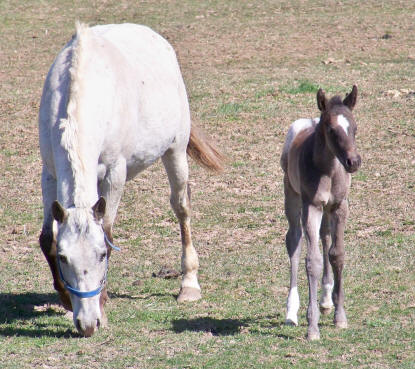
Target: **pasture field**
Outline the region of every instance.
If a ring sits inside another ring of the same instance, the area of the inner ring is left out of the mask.
[[[0,0],[0,368],[415,368],[415,2],[411,0],[375,0],[209,1],[173,0],[33,1]],[[213,176],[191,162],[193,240],[200,256],[200,280],[204,299],[195,303],[178,305],[175,300],[180,280],[152,277],[163,267],[180,270],[180,230],[169,206],[169,186],[162,165],[158,163],[127,184],[114,229],[114,238],[123,251],[112,254],[108,279],[111,300],[106,307],[110,326],[88,339],[78,337],[72,322],[58,304],[49,269],[38,244],[42,218],[40,179],[41,164],[37,140],[37,115],[43,81],[55,56],[73,33],[76,19],[91,25],[128,22],[148,25],[168,39],[176,49],[188,91],[193,121],[206,130],[229,157],[224,174]],[[321,316],[321,341],[309,343],[305,340],[306,324],[307,280],[302,256],[299,284],[301,303],[298,328],[283,325],[289,281],[289,264],[284,242],[287,225],[283,209],[282,171],[278,163],[286,131],[293,119],[318,116],[315,95],[320,86],[330,95],[347,93],[355,83],[360,90],[355,115],[358,125],[357,143],[363,160],[361,171],[353,175],[350,203],[351,212],[345,236],[346,249],[345,290],[349,329],[335,330],[331,316]]]

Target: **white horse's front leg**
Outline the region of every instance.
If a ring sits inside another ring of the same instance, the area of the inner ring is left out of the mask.
[[[125,183],[126,177],[126,162],[124,158],[119,158],[106,173],[99,185],[99,194],[106,199],[106,209],[104,218],[103,227],[105,233],[110,242],[113,242],[112,231],[112,226],[116,216],[117,211]],[[105,326],[107,322],[104,307],[108,299],[107,289],[106,287],[101,291],[100,300],[100,306],[102,318],[102,325]],[[110,256],[112,249],[107,245],[108,260]]]
[[[180,302],[197,300],[201,298],[201,290],[197,276],[199,265],[198,255],[192,243],[190,221],[190,212],[191,208],[190,201],[190,189],[188,192],[188,169],[187,156],[185,151],[179,151],[169,150],[164,155],[162,159],[168,175],[171,189],[171,197],[170,199],[171,205],[179,221],[180,225],[182,245],[182,256],[181,263],[183,275],[180,292],[177,301]]]

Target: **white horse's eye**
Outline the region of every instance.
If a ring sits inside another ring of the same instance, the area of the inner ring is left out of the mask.
[[[108,252],[103,252],[102,254],[101,252],[100,258],[100,262],[104,261],[105,257],[106,259],[107,253]]]
[[[64,255],[58,255],[59,260],[62,264],[63,263],[67,264],[68,262],[67,257]]]

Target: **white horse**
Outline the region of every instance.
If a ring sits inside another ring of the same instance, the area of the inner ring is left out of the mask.
[[[112,235],[112,227],[126,180],[131,179],[161,157],[167,173],[171,189],[171,204],[180,224],[182,240],[182,269],[183,275],[178,301],[193,301],[201,297],[197,274],[199,264],[197,254],[192,244],[190,226],[190,194],[188,188],[188,166],[186,152],[209,170],[222,170],[222,156],[191,124],[187,95],[174,50],[166,40],[147,27],[130,24],[96,26],[91,28],[77,23],[76,33],[59,54],[51,67],[45,82],[39,113],[39,133],[40,149],[43,163],[42,182],[44,221],[39,241],[52,273],[55,287],[65,308],[73,311],[74,325],[83,336],[91,336],[100,325],[106,322],[103,307],[108,297],[105,286]]]

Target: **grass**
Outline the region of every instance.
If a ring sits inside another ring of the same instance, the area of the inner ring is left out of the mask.
[[[412,37],[414,2],[407,0],[353,2],[301,1],[176,1],[30,1],[19,3],[6,0],[0,2],[1,37],[0,42],[0,174],[0,368],[241,368],[415,368],[414,242],[415,226],[413,95],[388,97],[387,90],[413,89],[415,47]],[[179,305],[175,301],[180,281],[152,277],[164,266],[180,271],[180,234],[169,204],[168,180],[159,162],[127,184],[113,234],[122,251],[112,254],[108,279],[111,300],[106,307],[110,326],[88,339],[80,338],[58,302],[49,270],[37,242],[42,220],[40,181],[40,162],[37,139],[37,117],[43,81],[55,56],[73,33],[76,18],[91,24],[130,22],[147,24],[167,38],[176,49],[188,91],[193,120],[207,131],[229,157],[225,173],[214,177],[191,162],[193,240],[200,256],[200,279],[204,299],[193,304]],[[331,316],[321,317],[321,342],[305,341],[307,285],[303,262],[300,267],[299,284],[301,304],[298,328],[283,325],[288,287],[288,263],[284,243],[287,225],[283,209],[283,191],[279,157],[288,125],[297,118],[318,116],[315,98],[317,88],[344,96],[355,83],[360,90],[355,115],[359,127],[357,141],[364,165],[353,177],[349,200],[351,212],[346,232],[345,290],[349,329],[335,330]]]
[[[281,89],[282,92],[285,92],[289,94],[295,95],[300,94],[311,93],[315,93],[318,91],[319,87],[318,85],[314,83],[307,80],[301,80],[293,86],[294,85],[288,86],[283,86]]]

